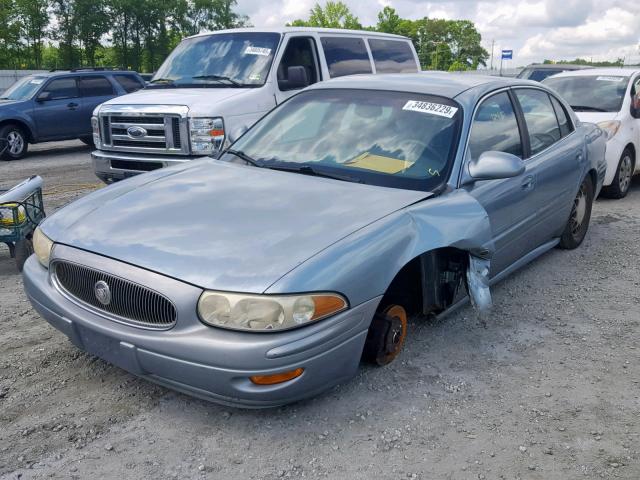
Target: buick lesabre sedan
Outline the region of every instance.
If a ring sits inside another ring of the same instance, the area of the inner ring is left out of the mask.
[[[44,318],[80,348],[137,375],[169,387],[221,403],[254,407],[276,406],[308,397],[354,376],[362,358],[384,366],[400,353],[407,333],[407,317],[444,314],[469,298],[478,310],[491,305],[490,285],[554,247],[576,248],[586,236],[594,197],[599,193],[605,172],[603,132],[595,125],[580,123],[567,105],[542,85],[525,80],[433,74],[353,76],[329,81],[304,90],[268,114],[217,159],[199,160],[137,176],[91,194],[50,216],[34,235],[35,254],[27,261],[24,272],[25,288],[32,303]]]

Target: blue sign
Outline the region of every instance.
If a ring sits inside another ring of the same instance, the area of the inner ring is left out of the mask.
[[[506,59],[511,60],[513,57],[513,50],[502,50],[502,57],[500,57],[504,60]]]

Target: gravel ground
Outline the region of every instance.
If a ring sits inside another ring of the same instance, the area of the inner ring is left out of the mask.
[[[495,311],[482,320],[468,306],[442,320],[412,320],[405,350],[395,363],[385,368],[362,367],[357,378],[314,399],[274,410],[246,411],[216,406],[148,383],[80,351],[34,313],[23,292],[22,283],[6,248],[0,248],[0,474],[3,478],[177,478],[264,479],[298,477],[342,479],[509,479],[640,478],[640,384],[639,361],[640,308],[637,246],[640,242],[640,178],[636,178],[628,197],[620,201],[599,200],[595,205],[591,228],[583,246],[575,251],[552,251],[494,288]],[[9,186],[36,172],[45,178],[45,201],[49,212],[99,186],[91,171],[88,149],[75,141],[36,147],[37,152],[21,162],[0,163],[0,188]]]

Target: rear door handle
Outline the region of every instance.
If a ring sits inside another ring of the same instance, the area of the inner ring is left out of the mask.
[[[71,109],[74,109],[80,105],[74,102],[71,102],[67,104],[67,107]]]
[[[521,188],[524,190],[532,190],[535,185],[535,177],[532,175],[527,175],[523,180],[521,184]]]

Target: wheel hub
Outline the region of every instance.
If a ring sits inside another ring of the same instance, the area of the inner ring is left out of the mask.
[[[576,197],[571,218],[571,230],[574,235],[578,233],[581,227],[586,215],[587,205],[587,201],[583,186]]]
[[[631,181],[632,171],[632,161],[630,155],[625,155],[621,161],[620,166],[619,175],[618,173],[619,188],[621,192],[626,192],[629,186]]]
[[[18,132],[13,131],[8,134],[7,139],[10,154],[17,155],[22,152],[24,145],[24,141],[22,137]]]

